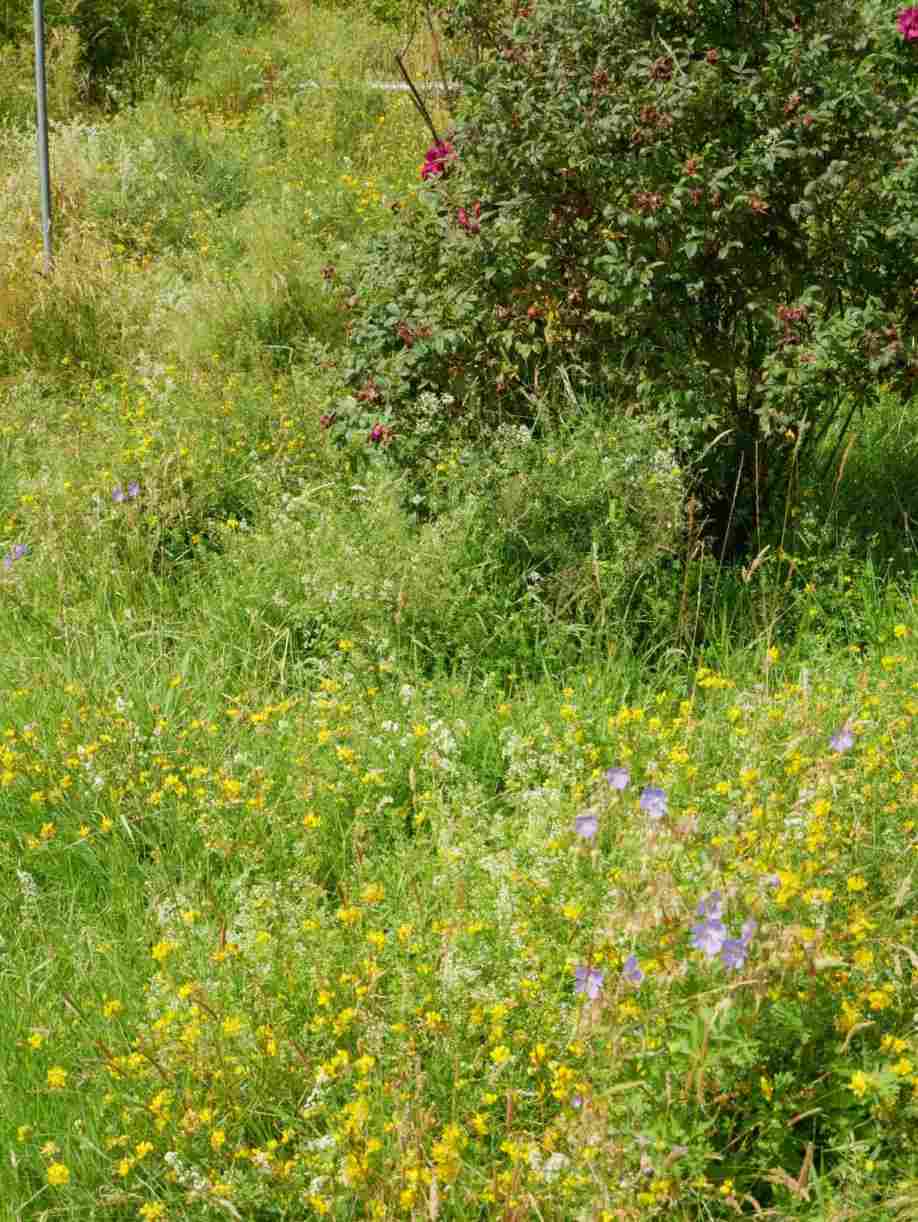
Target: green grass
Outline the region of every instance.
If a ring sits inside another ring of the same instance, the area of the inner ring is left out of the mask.
[[[359,91],[352,81],[385,73],[384,35],[350,16],[294,5],[260,34],[208,46],[185,96],[54,126],[57,273],[41,281],[32,135],[9,126],[0,141],[0,411],[0,725],[0,1218],[31,1219],[603,1219],[770,1217],[888,1222],[918,1211],[915,850],[918,659],[909,468],[915,410],[883,400],[844,460],[834,456],[824,484],[742,570],[708,560],[664,451],[634,434],[627,462],[656,464],[671,514],[624,476],[590,408],[545,437],[493,455],[448,454],[432,480],[425,513],[382,454],[361,443],[337,450],[320,422],[338,399],[348,312],[334,288],[415,183],[426,134],[404,97]],[[717,890],[730,938],[757,922],[739,971],[690,946],[700,900]],[[667,811],[647,810],[647,788],[664,791]],[[700,549],[691,567],[677,551],[683,535]],[[605,777],[611,767],[629,772],[622,790]]]

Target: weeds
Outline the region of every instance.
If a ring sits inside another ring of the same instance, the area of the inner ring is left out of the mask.
[[[428,135],[405,97],[355,87],[386,61],[379,31],[347,17],[296,4],[274,26],[203,45],[196,79],[103,122],[59,111],[53,131],[59,249],[54,280],[39,277],[32,136],[10,125],[0,145],[0,531],[0,1003],[3,1007],[0,1197],[12,1219],[381,1218],[710,1219],[769,1213],[811,1222],[848,1216],[885,1222],[914,1213],[917,1050],[915,1023],[915,645],[909,409],[886,399],[842,460],[827,437],[825,498],[789,499],[784,520],[736,567],[722,564],[659,420],[645,414],[610,436],[587,402],[567,398],[533,430],[508,429],[481,448],[453,438],[427,447],[422,480],[398,473],[386,431],[333,439],[350,308],[339,290],[397,204],[409,206]],[[429,393],[413,409],[438,425],[452,404]]]

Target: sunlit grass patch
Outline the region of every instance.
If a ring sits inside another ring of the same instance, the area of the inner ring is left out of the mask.
[[[142,994],[104,973],[70,983],[69,1002],[48,1029],[22,1029],[16,1054],[32,1064],[36,1090],[93,1122],[97,1154],[65,1188],[107,1196],[111,1182],[140,1200],[190,1210],[218,1194],[241,1210],[270,1204],[298,1212],[309,1198],[399,1213],[432,1188],[455,1217],[507,1204],[523,1188],[557,1216],[590,1202],[598,1175],[608,1208],[700,1210],[741,1190],[779,1201],[769,1168],[803,1162],[810,1142],[818,1152],[811,1174],[827,1177],[842,1155],[829,1153],[850,1129],[907,1115],[912,1086],[908,947],[914,924],[907,863],[914,843],[914,688],[902,668],[914,650],[908,634],[902,663],[855,664],[848,683],[781,682],[765,692],[702,668],[688,689],[622,705],[606,680],[484,699],[445,688],[411,686],[343,639],[331,674],[286,700],[252,705],[244,695],[201,703],[193,675],[161,676],[157,701],[114,694],[93,713],[75,689],[71,714],[47,737],[19,724],[6,734],[7,850],[20,853],[20,910],[54,914],[84,853],[123,882],[138,868],[147,880],[129,961],[149,983]],[[499,748],[500,785],[482,785],[480,748],[468,750],[474,719],[490,717]],[[53,1129],[29,1111],[19,1157],[38,1176]],[[89,795],[99,814],[83,825]]]

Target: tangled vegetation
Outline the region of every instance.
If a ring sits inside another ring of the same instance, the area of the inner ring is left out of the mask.
[[[566,215],[571,248],[544,237],[538,282],[522,274],[516,225],[540,183],[531,166],[489,160],[485,112],[515,89],[521,63],[492,49],[528,45],[550,6],[518,12],[509,44],[500,9],[460,0],[444,16],[454,54],[480,60],[462,115],[431,89],[447,47],[416,39],[408,55],[438,140],[403,93],[382,89],[400,33],[347,9],[288,1],[249,24],[228,4],[178,31],[162,62],[193,37],[180,77],[151,66],[131,104],[114,69],[87,90],[84,37],[71,19],[52,29],[50,112],[56,261],[44,280],[24,37],[0,18],[0,65],[12,83],[0,106],[0,754],[0,1213],[19,1222],[365,1219],[637,1222],[768,1217],[813,1222],[903,1222],[918,1215],[917,888],[916,412],[904,381],[913,358],[906,235],[915,211],[884,148],[863,151],[903,226],[873,271],[899,286],[896,357],[883,370],[852,358],[842,400],[805,399],[827,428],[802,442],[775,520],[750,517],[749,547],[732,562],[709,497],[721,457],[669,402],[652,412],[641,396],[620,413],[612,374],[585,391],[574,367],[590,346],[574,315],[531,314],[571,290],[554,258],[598,240],[593,216]],[[898,65],[892,92],[910,115],[914,16],[869,11],[879,65]],[[774,342],[771,380],[808,348],[829,345],[830,320],[817,304],[805,317],[755,316]],[[663,312],[675,347],[668,394],[685,378],[722,414],[716,374],[692,355],[689,322]],[[473,294],[489,245],[512,306],[507,346]],[[646,90],[712,88],[710,62],[685,62],[673,26],[671,76],[647,77]],[[661,238],[661,207],[628,221],[633,257]],[[868,233],[850,190],[818,207],[851,208],[850,233]],[[766,224],[737,201],[713,226]],[[588,7],[566,3],[560,50]],[[491,198],[469,186],[490,164]],[[824,240],[836,276],[849,255]],[[832,19],[842,49],[858,34]],[[797,34],[775,34],[779,59]]]

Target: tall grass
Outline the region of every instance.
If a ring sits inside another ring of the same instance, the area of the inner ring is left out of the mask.
[[[386,70],[389,36],[351,14],[291,3],[273,26],[203,45],[195,79],[109,118],[77,113],[66,89],[51,104],[57,259],[53,280],[42,280],[32,135],[14,112],[0,143],[0,779],[0,1150],[0,1201],[9,1219],[380,1218],[705,1219],[747,1216],[888,1221],[915,1208],[918,1053],[914,1020],[916,636],[911,408],[884,399],[843,456],[824,450],[825,481],[736,569],[720,564],[662,437],[633,421],[611,432],[598,404],[571,404],[537,436],[511,431],[487,453],[447,453],[422,491],[363,438],[329,441],[351,308],[337,286],[415,183],[427,136],[405,97],[358,87]]]

